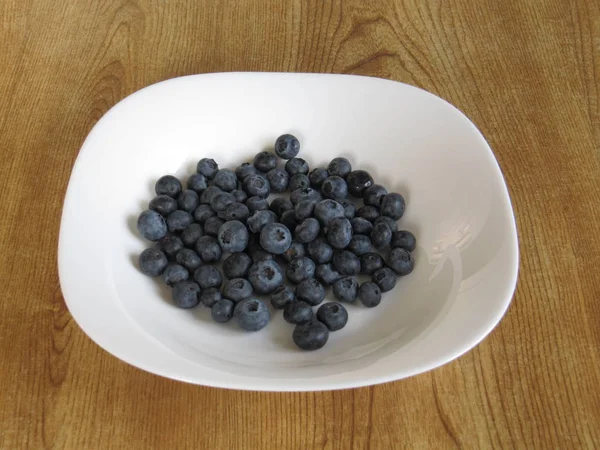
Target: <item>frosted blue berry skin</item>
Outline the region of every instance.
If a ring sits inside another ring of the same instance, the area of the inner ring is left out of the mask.
[[[214,321],[220,323],[225,323],[231,320],[234,313],[235,303],[230,300],[226,299],[221,299],[212,305],[211,311],[211,315]]]
[[[283,309],[289,304],[295,300],[295,294],[293,289],[288,286],[283,285],[278,287],[271,293],[270,298],[271,303],[274,308],[279,309]]]
[[[197,172],[205,176],[208,180],[212,180],[218,172],[219,168],[217,163],[213,159],[207,158],[202,158],[197,164]]]
[[[165,175],[157,180],[155,187],[155,191],[157,195],[167,195],[171,197],[175,198],[181,193],[182,189],[182,185],[179,179],[174,176],[170,175]]]
[[[317,350],[321,348],[327,343],[329,335],[329,330],[324,324],[318,321],[313,321],[303,324],[297,325],[294,329],[292,336],[294,343],[303,350],[309,350],[307,351]]]
[[[293,324],[300,324],[310,322],[314,316],[312,308],[308,303],[301,301],[296,300],[290,303],[284,308],[283,317],[286,322]]]
[[[371,281],[368,281],[360,285],[359,290],[358,297],[363,305],[370,308],[378,306],[381,301],[382,295],[381,290],[377,284]]]
[[[220,227],[217,238],[223,252],[228,253],[233,253],[245,251],[249,241],[249,235],[248,230],[244,224],[237,220],[232,220],[226,222]]]
[[[284,225],[280,223],[267,223],[262,229],[260,233],[260,244],[263,249],[273,254],[282,254],[291,246],[292,240],[292,235],[289,229]]]
[[[329,302],[320,306],[317,312],[317,319],[321,322],[331,331],[337,331],[343,328],[348,323],[348,313],[345,307],[341,303],[335,302]]]
[[[184,309],[188,309],[196,307],[199,303],[200,287],[194,282],[189,280],[178,283],[173,287],[172,294],[173,301],[177,307]]]
[[[284,273],[278,263],[273,259],[266,259],[254,263],[251,267],[248,274],[248,278],[257,294],[270,294],[278,287],[284,284]]]
[[[153,248],[148,248],[141,253],[139,257],[139,267],[142,272],[146,275],[153,277],[161,275],[166,268],[168,264],[168,260],[165,254],[161,251],[157,249]]]
[[[340,279],[333,284],[333,293],[336,298],[340,301],[344,302],[351,303],[355,302],[358,296],[359,285],[357,280],[353,277],[345,277]]]
[[[166,236],[168,227],[162,215],[154,210],[145,210],[139,215],[137,222],[137,228],[140,234],[145,238],[151,241],[157,241]]]
[[[300,150],[300,144],[297,138],[290,134],[285,134],[278,137],[275,143],[274,148],[276,154],[281,158],[287,160],[291,159],[297,156]]]
[[[260,299],[251,297],[241,301],[235,306],[234,313],[234,319],[238,326],[244,330],[254,332],[263,329],[269,322],[271,316],[270,311],[264,302]]]

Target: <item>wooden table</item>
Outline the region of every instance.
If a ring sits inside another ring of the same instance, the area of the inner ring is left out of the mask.
[[[598,448],[600,441],[600,7],[598,0],[482,1],[245,1],[5,0],[0,3],[0,179],[1,187],[0,241],[3,257],[0,269],[0,448],[286,449],[497,448]],[[59,288],[56,252],[62,202],[72,166],[82,142],[97,120],[120,99],[147,85],[176,76],[215,71],[281,71],[345,73],[378,76],[416,85],[447,99],[468,115],[487,137],[504,172],[514,204],[520,237],[521,271],[516,296],[504,320],[482,344],[459,359],[437,370],[398,382],[352,390],[316,393],[251,393],[187,385],[142,372],[105,353],[84,335],[68,313]]]

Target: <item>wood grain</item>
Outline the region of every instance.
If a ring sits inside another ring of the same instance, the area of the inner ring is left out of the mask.
[[[3,0],[0,4],[0,183],[1,187],[0,242],[3,256],[0,271],[0,449],[70,448],[345,449],[436,448],[596,448],[600,447],[600,48],[600,4],[595,0],[485,1],[261,1]],[[437,370],[399,382],[353,390],[317,393],[253,393],[205,388],[163,379],[130,367],[101,350],[84,335],[67,312],[58,284],[56,254],[61,207],[72,165],[83,140],[96,121],[116,102],[140,88],[171,77],[213,71],[282,71],[350,73],[383,77],[416,85],[447,99],[472,118],[490,142],[504,172],[515,207],[521,246],[520,280],[514,301],[503,321],[481,345],[459,359]]]

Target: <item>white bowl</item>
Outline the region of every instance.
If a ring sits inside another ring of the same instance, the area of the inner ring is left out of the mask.
[[[490,332],[506,311],[515,288],[518,268],[518,244],[514,217],[504,180],[490,147],[475,126],[457,109],[434,95],[408,85],[376,78],[336,75],[262,73],[225,73],[182,77],[152,85],[119,102],[97,124],[87,138],[75,163],[66,195],[59,240],[59,274],[65,300],[78,325],[102,348],[124,361],[155,374],[202,385],[252,390],[297,391],[349,388],[400,379],[440,366],[472,348]],[[414,231],[418,240],[415,271],[401,280],[376,309],[349,304],[349,324],[342,330],[331,334],[328,344],[318,351],[302,352],[291,341],[292,328],[277,311],[268,327],[257,333],[240,332],[233,324],[222,325],[211,322],[209,309],[181,310],[172,305],[167,287],[137,271],[137,256],[149,244],[140,238],[134,226],[138,215],[152,198],[155,179],[168,172],[183,177],[192,173],[199,158],[212,156],[221,166],[233,168],[263,149],[271,149],[276,137],[289,131],[301,141],[301,155],[313,167],[326,165],[334,156],[347,156],[355,167],[367,169],[380,184],[404,195],[408,206],[399,228]]]

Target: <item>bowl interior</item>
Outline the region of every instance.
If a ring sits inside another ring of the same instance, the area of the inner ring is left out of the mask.
[[[395,379],[446,362],[474,345],[498,322],[509,303],[516,278],[516,237],[514,221],[503,179],[490,149],[476,128],[455,108],[431,94],[402,84],[360,77],[268,74],[226,74],[175,79],[146,89],[118,104],[94,127],[75,165],[66,201],[61,232],[61,281],[69,307],[86,332],[111,353],[149,370],[190,381],[221,385],[206,379],[207,372],[246,379],[247,385],[308,386],[356,373],[354,385],[365,379]],[[276,310],[268,327],[258,333],[245,333],[232,324],[222,325],[212,322],[209,309],[179,310],[171,303],[169,290],[160,279],[148,279],[137,270],[137,255],[150,244],[139,237],[135,227],[137,217],[152,198],[155,179],[171,172],[184,180],[194,172],[198,158],[213,157],[221,167],[234,168],[261,150],[271,149],[276,136],[287,131],[297,136],[301,143],[301,156],[313,167],[324,166],[335,156],[346,156],[356,168],[367,169],[379,183],[404,195],[408,205],[398,227],[412,231],[418,237],[415,272],[401,280],[376,309],[348,304],[349,323],[342,331],[331,333],[328,345],[316,352],[298,351],[291,339],[292,328]],[[99,270],[93,279],[99,293],[82,300],[74,287],[71,295],[64,289],[77,272]],[[168,352],[175,360],[185,360],[187,374],[174,373],[152,353]],[[129,348],[115,337],[126,337],[135,332],[142,343]],[[108,330],[89,325],[93,317],[110,325]],[[110,319],[119,314],[119,324],[129,324],[130,332]],[[81,262],[85,249],[95,260]],[[99,302],[90,310],[89,301]]]

